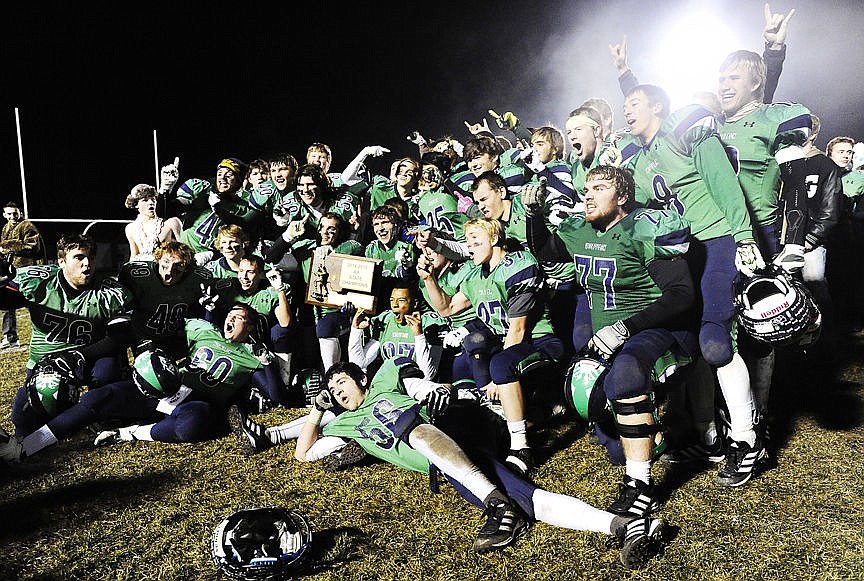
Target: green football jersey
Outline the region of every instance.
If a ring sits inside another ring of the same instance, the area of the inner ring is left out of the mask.
[[[527,216],[521,195],[511,196],[511,207],[508,221],[501,220],[506,238],[518,241],[527,251]],[[541,262],[540,267],[545,277],[561,281],[572,280],[575,273],[572,263]],[[555,229],[549,221],[547,213],[546,221],[550,228]]]
[[[269,343],[270,329],[278,323],[274,312],[279,303],[279,296],[277,291],[264,281],[263,285],[257,290],[248,293],[241,288],[238,279],[231,279],[229,283],[218,289],[217,309],[220,313],[220,320],[235,303],[242,303],[250,305],[258,314],[258,319],[256,325],[258,336],[265,342]]]
[[[622,149],[623,164],[633,171],[638,193],[637,200],[653,199],[665,209],[673,210],[688,219],[693,237],[700,240],[708,240],[732,234],[736,242],[755,238],[743,193],[716,130],[716,120],[708,110],[693,104],[675,112],[665,119],[659,131],[649,144],[640,147],[633,143]]]
[[[294,191],[285,194],[278,203],[284,208],[286,218],[290,221],[301,221],[307,218],[306,227],[306,232],[309,237],[313,237],[318,228],[321,215],[330,212],[336,213],[345,220],[348,221],[357,207],[357,199],[351,194],[346,192],[339,194],[337,198],[333,200],[329,206],[319,212],[314,212],[307,206],[296,199]]]
[[[382,271],[382,275],[386,277],[394,277],[397,275],[396,268],[400,265],[400,261],[396,257],[396,253],[400,251],[406,252],[410,258],[412,263],[416,264],[418,256],[416,247],[411,243],[401,240],[396,240],[392,248],[387,248],[381,241],[376,239],[371,242],[366,246],[364,254],[367,258],[379,259],[383,261]]]
[[[124,264],[118,275],[118,281],[132,293],[132,327],[137,336],[158,340],[175,335],[183,328],[186,317],[197,313],[200,309],[201,285],[211,285],[211,274],[203,268],[193,268],[179,281],[169,286],[164,285],[158,271],[157,263],[150,261],[136,261]]]
[[[423,224],[435,230],[448,233],[461,243],[465,240],[463,229],[464,224],[469,220],[468,216],[458,210],[458,199],[441,187],[437,190],[432,190],[422,193],[418,199],[418,210],[423,218]]]
[[[845,196],[853,200],[858,200],[864,192],[864,173],[857,171],[851,171],[843,175],[841,179],[843,192]]]
[[[237,343],[228,341],[214,325],[201,319],[188,319],[185,325],[185,329],[190,360],[182,375],[182,383],[192,389],[196,397],[218,405],[225,405],[237,392],[248,384],[253,373],[262,367],[261,363],[252,353],[252,346],[248,343]]]
[[[777,217],[780,183],[780,170],[774,155],[780,150],[790,145],[803,145],[810,133],[810,111],[802,105],[790,103],[762,104],[756,110],[733,122],[720,120],[719,131],[721,139],[736,172],[755,225],[764,226],[774,223]]]
[[[470,300],[476,316],[502,338],[506,336],[510,326],[509,318],[527,316],[530,322],[529,326],[532,339],[552,334],[553,330],[548,318],[548,307],[542,295],[544,284],[544,276],[534,256],[528,251],[507,252],[494,269],[488,270],[488,265],[474,266],[459,286],[459,290]]]
[[[237,278],[238,272],[231,268],[224,256],[219,256],[219,257],[206,263],[204,267],[211,275],[214,278]]]
[[[410,326],[405,322],[399,325],[392,311],[387,310],[374,317],[370,320],[369,332],[370,338],[379,341],[379,351],[382,359],[392,359],[398,357],[406,357],[414,360],[415,346],[415,336]],[[439,331],[447,327],[447,322],[435,312],[428,311],[421,314],[421,321],[423,333],[429,343],[437,335]]]
[[[403,414],[418,415],[426,423],[430,419],[421,404],[407,394],[402,379],[405,371],[415,377],[423,377],[416,365],[407,358],[387,359],[375,374],[362,405],[356,410],[343,412],[322,428],[324,436],[335,436],[357,440],[367,453],[384,461],[409,470],[424,473],[429,472],[429,460],[410,446],[403,438],[403,430],[412,423],[402,419]]]
[[[571,254],[578,274],[577,280],[587,294],[591,311],[592,327],[595,331],[640,312],[657,300],[663,294],[648,272],[648,267],[653,261],[678,257],[687,252],[690,233],[686,220],[675,212],[640,208],[631,213],[604,232],[597,230],[580,214],[574,215],[562,222],[557,232]]]
[[[31,369],[41,357],[47,354],[91,344],[103,338],[105,334],[105,321],[126,311],[133,299],[129,290],[109,277],[85,290],[76,291],[59,278],[63,276],[60,266],[54,265],[34,265],[18,269],[10,286],[18,290],[26,301],[32,324],[32,333],[27,368]]]
[[[249,202],[251,206],[268,215],[271,215],[276,204],[282,199],[283,195],[288,195],[292,192],[280,192],[272,179],[264,182],[253,188],[250,194]]]
[[[218,229],[226,223],[213,211],[208,202],[208,195],[214,191],[210,182],[199,179],[190,179],[183,183],[177,191],[177,199],[187,207],[181,217],[182,224],[180,241],[190,246],[196,253],[215,249],[215,243]],[[259,211],[250,205],[251,192],[241,189],[231,196],[224,197],[222,201],[225,211],[234,216],[239,224],[247,228],[255,222],[259,216]]]

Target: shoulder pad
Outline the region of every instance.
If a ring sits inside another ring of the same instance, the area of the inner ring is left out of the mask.
[[[636,240],[653,243],[657,257],[668,258],[686,253],[689,248],[690,232],[689,223],[680,215],[672,211],[641,208],[634,211],[633,236]]]
[[[717,134],[717,120],[711,112],[699,105],[689,105],[672,113],[664,122],[663,130],[673,137],[673,142],[685,152],[690,153],[694,147],[709,137]]]

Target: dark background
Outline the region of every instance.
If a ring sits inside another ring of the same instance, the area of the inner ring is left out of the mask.
[[[717,68],[724,55],[738,47],[762,52],[763,2],[750,0],[641,2],[625,1],[358,3],[342,9],[331,3],[273,6],[269,4],[153,3],[74,4],[6,9],[2,29],[3,60],[0,117],[0,198],[22,200],[15,113],[19,108],[29,215],[47,233],[83,229],[84,224],[56,225],[37,221],[44,218],[133,219],[123,202],[132,185],[155,180],[153,131],[157,130],[160,165],[181,158],[181,178],[211,177],[220,158],[231,155],[247,161],[285,150],[303,162],[309,142],[324,141],[334,149],[333,170],[340,171],[364,145],[379,144],[393,150],[391,155],[369,162],[374,172],[386,173],[392,159],[417,152],[404,136],[416,128],[429,138],[450,134],[464,142],[468,137],[463,121],[479,121],[489,108],[516,111],[530,127],[550,123],[562,128],[568,112],[588,97],[605,96],[618,114],[623,103],[607,47],[628,34],[631,66],[642,81],[661,84],[675,96],[686,90],[715,90]],[[783,0],[770,4],[775,13],[798,9],[790,24],[788,58],[774,101],[801,101],[823,119],[820,147],[838,133],[864,139],[862,112],[863,71],[858,56],[864,13],[861,0],[810,2]],[[103,226],[92,231],[97,236],[116,237],[123,227]]]

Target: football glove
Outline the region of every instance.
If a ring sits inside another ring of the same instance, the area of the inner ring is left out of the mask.
[[[364,148],[363,152],[366,156],[379,157],[386,153],[390,153],[390,150],[381,146],[368,146]]]
[[[258,341],[254,341],[251,343],[252,353],[254,357],[264,366],[266,366],[273,362],[275,355],[264,342]]]
[[[509,111],[505,112],[502,116],[498,114],[493,110],[489,108],[488,112],[495,121],[499,128],[503,129],[512,130],[519,124],[519,119],[513,112]]]
[[[199,299],[199,303],[206,311],[211,312],[215,309],[218,296],[214,291],[212,285],[206,285],[201,282],[200,287],[201,295]]]
[[[221,198],[219,194],[215,192],[211,191],[210,191],[208,195],[208,203],[212,209],[212,207],[213,207],[221,201]]]
[[[195,253],[194,258],[196,266],[200,267],[210,261],[214,258],[214,251],[204,251],[202,252]]]
[[[174,163],[162,167],[160,171],[160,175],[159,194],[166,195],[170,193],[178,180],[179,176],[179,157],[175,157]]]
[[[524,207],[528,216],[536,216],[542,214],[544,209],[547,192],[546,185],[546,178],[541,176],[539,184],[528,184],[523,187],[521,194]]]
[[[322,411],[326,411],[332,408],[334,405],[333,397],[331,393],[328,389],[323,389],[314,397],[313,404],[316,409]]]
[[[407,140],[421,147],[427,145],[427,140],[416,130],[407,136]]]
[[[519,155],[520,158],[527,168],[536,174],[541,172],[546,168],[545,164],[540,161],[533,149],[529,146],[521,151]]]
[[[279,228],[283,228],[289,225],[290,220],[287,213],[287,207],[281,204],[277,204],[274,208],[272,214],[274,221]]]
[[[444,336],[442,341],[443,347],[457,348],[461,348],[463,339],[469,334],[469,330],[463,326],[449,331]]]
[[[788,273],[792,274],[801,270],[806,262],[804,257],[805,251],[803,245],[791,244],[786,244],[778,255],[773,259],[773,264],[781,268]]]
[[[427,394],[422,403],[426,406],[427,410],[432,418],[444,412],[450,405],[452,397],[452,390],[451,386],[440,384]]]
[[[735,263],[736,269],[742,274],[747,277],[753,277],[755,272],[763,269],[766,265],[757,245],[753,240],[746,240],[739,244],[736,250]]]
[[[266,276],[272,288],[278,292],[285,292],[287,295],[290,291],[290,285],[283,279],[282,272],[274,266],[271,266],[271,270],[267,271]]]
[[[592,350],[605,359],[609,359],[625,342],[630,336],[629,331],[623,321],[618,321],[613,324],[605,326],[596,332],[588,342],[588,348]]]

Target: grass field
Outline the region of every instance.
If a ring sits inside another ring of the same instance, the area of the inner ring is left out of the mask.
[[[426,476],[374,463],[337,474],[293,461],[293,443],[247,458],[234,437],[198,444],[178,445],[138,442],[96,449],[86,432],[0,473],[0,579],[119,579],[216,580],[208,543],[217,521],[238,508],[273,504],[292,507],[309,516],[314,532],[312,559],[303,576],[310,579],[778,579],[864,579],[864,461],[864,405],[864,334],[849,334],[841,343],[833,374],[817,374],[800,356],[779,358],[775,389],[781,445],[777,465],[741,489],[722,489],[712,484],[717,467],[682,471],[659,464],[654,468],[667,500],[660,515],[681,529],[666,553],[640,572],[629,572],[617,563],[617,550],[606,548],[606,536],[535,525],[515,546],[498,553],[477,556],[471,549],[482,515],[445,486],[437,496],[428,490]],[[551,456],[541,465],[536,482],[553,491],[575,495],[597,506],[605,506],[616,492],[622,469],[609,465],[603,449],[589,443],[578,424],[550,427],[539,434]],[[10,404],[23,378],[24,352],[0,353],[0,422],[11,431]],[[299,416],[302,410],[277,409],[258,417],[269,425]],[[20,322],[23,341],[30,336],[26,316]]]

